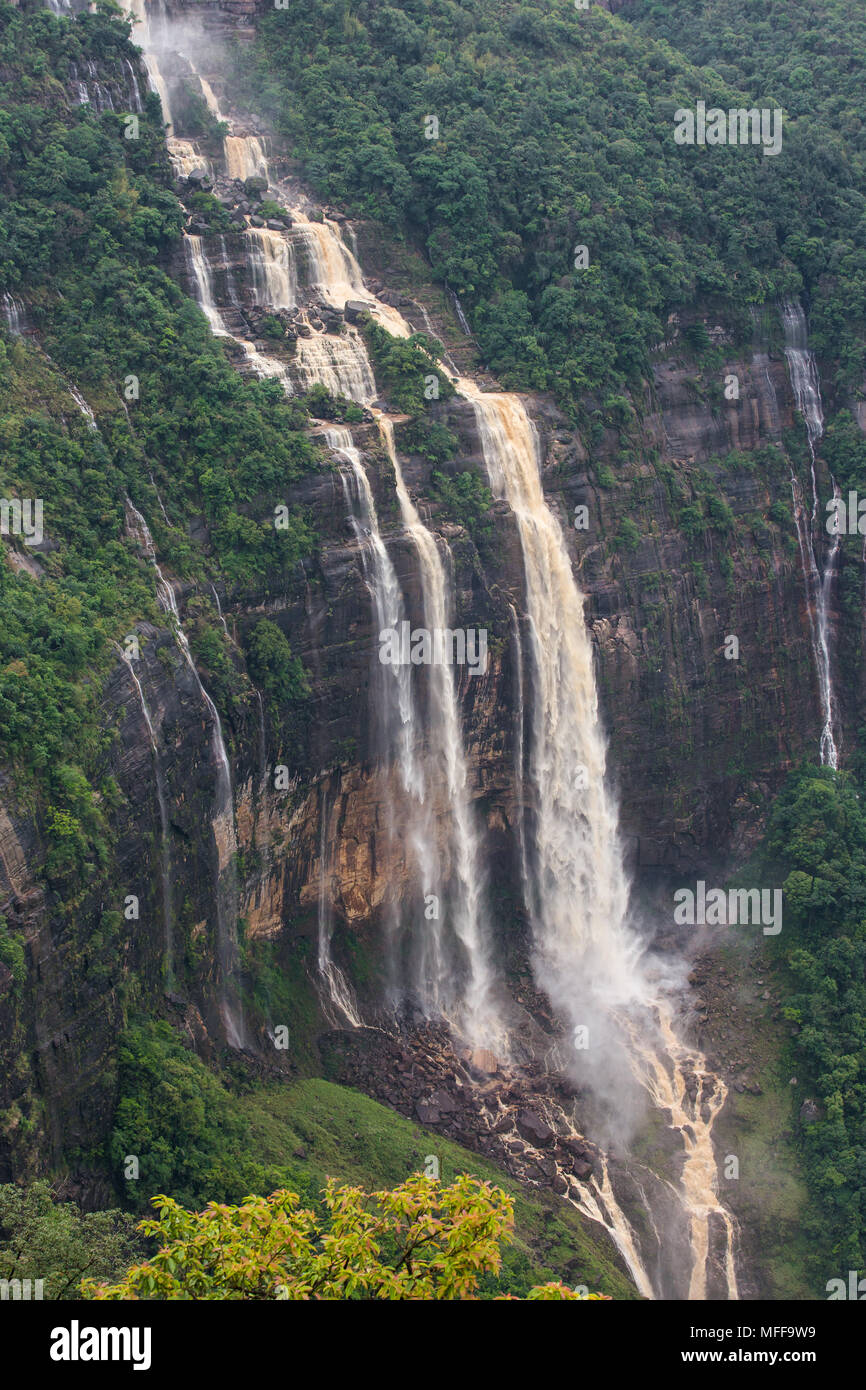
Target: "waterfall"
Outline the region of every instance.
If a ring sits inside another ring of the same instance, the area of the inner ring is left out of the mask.
[[[98,114],[108,109],[113,111],[114,107],[110,92],[105,89],[98,80],[98,70],[96,64],[92,61],[87,61],[88,76],[93,86],[95,97],[94,106]]]
[[[291,308],[297,305],[297,276],[293,247],[289,239],[278,232],[262,228],[249,227],[246,234],[249,241],[249,260],[256,303],[261,307],[282,308]]]
[[[455,291],[449,290],[451,297],[460,326],[464,333],[470,338],[474,338],[471,328],[466,317],[459,299]]]
[[[160,865],[165,944],[164,969],[166,989],[170,991],[174,988],[173,917],[171,871],[170,830],[167,789],[158,742],[152,718],[142,685],[134,668],[133,659],[126,650],[118,645],[117,649],[128,670],[138,695],[141,711],[147,727],[154,763],[155,783],[161,830],[161,846]]]
[[[349,249],[337,234],[334,225],[326,221],[320,222],[310,221],[293,211],[292,238],[298,242],[298,257],[307,267],[307,283],[336,307],[343,308],[349,299],[372,298],[365,290],[360,269]]]
[[[520,622],[516,608],[511,603],[510,607],[513,629],[513,646],[515,657],[517,695],[515,727],[515,775],[516,801],[515,815],[520,853],[522,880],[524,885],[529,884],[529,870],[527,854],[524,789],[525,777],[524,759],[525,755],[525,686],[523,648]]]
[[[795,514],[821,708],[822,726],[819,748],[821,763],[837,770],[838,754],[834,733],[834,694],[829,629],[829,602],[841,538],[836,533],[822,577],[815,554],[814,532],[819,502],[816,475],[816,447],[824,432],[824,419],[819,376],[815,357],[808,344],[808,331],[804,311],[798,302],[785,302],[782,306],[785,351],[796,407],[806,424],[811,462],[812,504],[810,519],[807,526],[799,486],[792,469],[791,480]]]
[[[318,966],[319,974],[327,989],[329,1002],[334,1005],[337,1012],[336,1024],[341,1018],[353,1027],[359,1028],[364,1026],[358,1010],[354,994],[344,974],[334,962],[331,953],[331,942],[333,931],[332,895],[329,891],[329,843],[326,831],[329,819],[327,795],[323,787],[320,810],[319,877],[318,910]],[[330,844],[335,845],[338,838],[336,834]]]
[[[222,113],[217,99],[214,93],[211,84],[199,73],[195,73],[198,77],[203,95],[208,108],[217,121],[223,122],[226,119]],[[195,66],[189,60],[194,72],[196,71]]]
[[[268,166],[260,140],[252,136],[240,136],[226,135],[224,142],[224,149],[227,172],[229,178],[242,181],[254,177],[269,179]]]
[[[240,308],[241,304],[229,262],[229,255],[224,236],[220,235],[220,247],[224,268],[226,290],[230,305],[234,308]]]
[[[150,87],[160,98],[163,116],[168,135],[173,134],[173,122],[167,86],[161,74],[153,40],[150,32],[147,8],[147,0],[130,0],[132,14],[136,22],[133,28],[132,37],[134,41],[140,44]]]
[[[474,406],[491,491],[508,502],[517,524],[523,557],[532,676],[529,771],[536,799],[532,867],[525,887],[534,936],[533,964],[537,980],[570,1032],[587,1029],[588,1050],[573,1050],[570,1069],[575,1078],[589,1079],[602,1096],[608,1087],[612,1104],[628,1106],[628,1096],[618,1072],[624,1044],[627,1064],[682,1139],[685,1156],[679,1194],[691,1231],[690,1297],[705,1297],[710,1220],[717,1219],[726,1233],[726,1273],[729,1298],[737,1298],[733,1222],[718,1199],[711,1127],[727,1095],[720,1081],[712,1077],[701,1054],[678,1041],[665,1003],[659,1001],[641,960],[642,946],[627,921],[628,887],[622,861],[616,806],[606,786],[606,750],[599,722],[592,647],[562,530],[542,494],[536,433],[521,401],[513,395],[483,394],[469,381],[458,385]],[[611,1205],[612,1191],[604,1203],[612,1234],[625,1254],[629,1245],[628,1222]],[[712,1090],[712,1105],[687,1105],[689,1076],[700,1074]]]
[[[128,76],[128,88],[131,95],[131,104],[135,113],[142,114],[144,109],[137,77],[134,67],[128,58],[124,58],[123,65],[127,72]]]
[[[287,394],[292,394],[292,388],[284,364],[277,359],[268,357],[258,351],[254,344],[244,339],[235,339],[228,328],[221,312],[214,300],[212,274],[201,237],[188,234],[184,238],[186,258],[195,285],[197,302],[204,313],[215,336],[230,338],[238,344],[251,368],[259,377],[279,379]]]
[[[67,382],[66,385],[69,392],[76,404],[80,412],[86,421],[89,429],[98,434],[99,430],[93,411],[86,400],[76,386]]]
[[[468,974],[459,991],[460,1004],[457,1024],[474,1045],[497,1051],[501,1057],[507,1053],[507,1034],[494,1001],[495,988],[489,953],[489,927],[484,914],[485,878],[479,838],[468,794],[468,779],[455,681],[450,664],[434,662],[429,668],[431,693],[427,734],[430,747],[438,750],[444,760],[444,790],[449,810],[449,843],[454,904],[452,924],[464,952]],[[393,422],[382,414],[376,420],[394,473],[403,526],[412,540],[417,553],[424,601],[424,623],[428,633],[443,633],[450,628],[451,600],[445,569],[433,534],[424,526],[406,488],[394,441]]]
[[[350,330],[338,337],[326,334],[298,338],[294,367],[301,389],[305,390],[318,383],[324,385],[332,395],[342,395],[362,404],[372,401],[376,395],[376,385],[364,344],[356,332]]]
[[[207,318],[214,335],[220,337],[232,337],[214,300],[212,276],[201,237],[189,234],[184,237],[184,244],[187,262],[195,283],[197,302]]]
[[[17,337],[21,336],[24,313],[24,305],[20,299],[9,291],[4,291],[2,298],[2,312],[10,335]]]
[[[453,374],[455,378],[460,374],[453,359],[439,335],[436,331],[431,321],[427,308],[423,305],[419,305],[427,335],[433,340],[440,343],[442,350],[442,360]]]
[[[528,888],[530,913],[539,926],[536,947],[538,981],[568,1017],[586,989],[613,1008],[633,998],[638,943],[626,927],[628,889],[619,848],[616,813],[605,782],[605,749],[598,718],[592,647],[561,528],[548,508],[541,488],[535,432],[521,402],[516,396],[472,394],[491,490],[496,498],[506,497],[515,517],[522,546],[527,592],[528,630],[533,656],[533,692],[530,773],[538,793],[536,840],[539,864]],[[585,1022],[581,1015],[570,1020],[575,1025]]]
[[[266,780],[268,771],[266,726],[263,702],[261,692],[257,687],[255,691],[257,699],[259,718],[259,757],[260,779],[263,784]]]
[[[218,593],[212,581],[210,585],[214,597],[218,618],[223,629],[225,635],[228,640],[231,640],[227,625],[223,613]]]
[[[809,348],[805,313],[798,302],[784,302],[782,306],[782,316],[785,346],[784,350],[788,364],[797,408],[806,424],[810,447],[814,459],[815,446],[824,433],[824,420],[819,377],[814,354]]]
[[[203,168],[211,174],[211,167],[208,160],[202,157],[197,151],[193,143],[187,140],[174,137],[169,137],[166,142],[170,159],[175,173],[178,178],[186,178],[194,169]]]
[[[215,849],[214,868],[214,884],[217,921],[217,953],[220,972],[221,1014],[227,1040],[231,1047],[241,1049],[246,1045],[242,1009],[232,982],[238,963],[237,935],[238,893],[236,870],[237,843],[235,833],[231,771],[218,711],[200,679],[181,621],[174,589],[164,576],[158,563],[152,537],[144,518],[127,497],[128,529],[145,553],[155,571],[157,598],[163,610],[171,619],[175,640],[211,718],[211,752],[216,774],[211,826]]]
[[[404,844],[423,899],[439,893],[440,866],[418,723],[418,714],[408,665],[374,663],[375,701],[381,736],[381,752],[386,769],[393,758],[400,786],[399,827],[392,798],[387,805],[389,840]],[[329,446],[350,464],[350,474],[341,473],[347,508],[360,549],[364,576],[372,600],[376,622],[376,634],[399,629],[407,616],[397,576],[381,535],[375,503],[369,481],[349,430],[344,427],[331,427],[324,432]],[[426,1012],[438,1013],[443,1004],[439,991],[445,976],[445,958],[441,915],[437,912],[425,925],[419,942],[415,941],[416,978],[420,1000]],[[392,993],[399,995],[399,982],[392,978]],[[389,951],[389,963],[394,973],[394,952]],[[397,922],[395,930],[406,923]]]

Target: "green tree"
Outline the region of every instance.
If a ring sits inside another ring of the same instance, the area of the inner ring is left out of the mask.
[[[53,1299],[77,1299],[79,1283],[85,1275],[97,1279],[117,1279],[130,1262],[144,1254],[145,1244],[135,1233],[134,1218],[119,1210],[83,1211],[73,1203],[59,1201],[48,1181],[40,1180],[27,1187],[10,1184],[0,1185],[0,1280],[44,1279],[44,1298]]]
[[[102,1300],[325,1299],[442,1300],[475,1298],[480,1276],[500,1270],[500,1241],[508,1238],[513,1222],[513,1201],[503,1190],[464,1174],[447,1186],[419,1173],[391,1191],[370,1192],[330,1182],[323,1196],[323,1216],[302,1207],[297,1193],[282,1189],[266,1197],[250,1197],[236,1207],[210,1202],[202,1213],[190,1212],[162,1194],[153,1199],[159,1218],[142,1222],[140,1230],[160,1243],[154,1258],[135,1266],[114,1286],[88,1278],[81,1284],[84,1297]],[[535,1288],[528,1297],[577,1300],[580,1296],[559,1283]]]

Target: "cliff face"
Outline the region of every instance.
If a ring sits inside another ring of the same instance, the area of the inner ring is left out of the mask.
[[[796,759],[817,752],[819,716],[787,467],[758,451],[798,426],[784,362],[779,354],[757,369],[750,355],[726,359],[724,372],[740,378],[739,400],[724,401],[687,357],[673,328],[671,343],[657,354],[653,383],[617,422],[605,417],[591,442],[582,439],[546,398],[530,401],[539,436],[545,490],[567,533],[595,644],[599,689],[630,862],[637,875],[664,870],[687,874],[745,852],[759,824],[760,803]],[[111,1127],[115,1036],[137,1007],[182,1020],[193,1044],[205,1052],[220,1041],[215,892],[213,717],[170,632],[141,621],[138,675],[155,737],[155,755],[141,697],[120,656],[101,693],[105,727],[116,733],[105,763],[121,794],[113,810],[117,896],[67,901],[40,880],[45,854],[24,796],[7,781],[0,790],[0,910],[26,944],[26,980],[0,966],[0,1015],[5,1041],[4,1142],[0,1179],[61,1159],[61,1150],[90,1150]],[[238,843],[242,937],[241,986],[253,993],[257,962],[267,950],[296,988],[315,998],[318,914],[333,913],[335,958],[349,972],[366,1008],[382,998],[383,931],[408,879],[398,786],[377,760],[376,629],[358,541],[348,524],[339,476],[326,467],[286,491],[285,501],[304,510],[318,538],[316,553],[289,580],[273,574],[255,588],[224,584],[219,592],[242,694],[221,710],[231,765]],[[479,545],[433,501],[429,462],[408,452],[405,480],[452,553],[456,625],[488,629],[490,658],[482,677],[461,671],[459,686],[471,795],[482,826],[489,875],[499,902],[502,956],[526,964],[516,827],[534,810],[515,774],[520,734],[515,615],[524,612],[519,538],[507,506],[493,504],[491,537]],[[384,248],[375,229],[358,225],[359,258],[368,277],[395,292],[416,329],[426,328],[422,304],[459,365],[472,356],[445,299]],[[243,674],[244,635],[264,615],[282,628],[309,675],[310,697],[295,711],[267,708]],[[370,422],[352,431],[368,469],[385,540],[414,622],[422,612],[417,556],[394,511],[394,476]],[[446,471],[484,471],[473,411],[459,398],[437,408],[460,444]],[[238,315],[255,322],[252,290],[232,235],[212,251],[217,274],[232,273]],[[699,498],[724,504],[720,526],[705,526],[697,539],[684,534],[681,514]],[[251,1047],[264,1049],[266,1028],[282,1020],[285,998],[259,999],[251,1012]],[[212,6],[214,23],[247,18],[249,6]],[[204,596],[187,587],[178,597],[186,621]],[[157,766],[165,788],[168,852],[158,794]],[[168,936],[176,978],[162,974]],[[434,807],[434,823],[443,837],[447,807]],[[138,897],[138,916],[124,916],[128,895]],[[788,507],[788,521],[769,517],[778,502]],[[731,635],[740,643],[734,660],[724,650]],[[856,709],[843,708],[846,727],[855,728]],[[172,270],[190,288],[184,263]]]

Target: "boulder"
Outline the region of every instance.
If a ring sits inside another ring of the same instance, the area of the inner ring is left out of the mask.
[[[519,1132],[526,1140],[535,1145],[544,1147],[551,1144],[554,1139],[554,1132],[546,1122],[536,1112],[527,1110],[520,1113],[517,1119],[517,1127]]]
[[[575,1158],[582,1159],[586,1159],[588,1155],[584,1141],[575,1136],[569,1136],[562,1139],[562,1144]]]
[[[345,305],[344,311],[347,321],[356,325],[363,316],[369,313],[369,306],[364,302],[348,300]]]
[[[258,198],[267,191],[269,185],[267,180],[259,176],[252,176],[243,181],[243,187],[245,194],[249,197]]]
[[[451,1114],[460,1109],[454,1099],[443,1089],[438,1089],[433,1094],[429,1102],[443,1114]]]

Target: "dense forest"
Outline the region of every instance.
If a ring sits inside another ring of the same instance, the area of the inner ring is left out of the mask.
[[[818,56],[816,7],[775,5],[787,15],[783,25],[748,0],[739,7],[762,20],[751,27],[726,7],[724,25],[705,7],[637,4],[638,26],[652,41],[592,8],[584,15],[567,0],[513,6],[445,1],[389,6],[337,2],[264,15],[250,62],[248,82],[326,197],[412,231],[423,242],[433,270],[465,301],[484,359],[507,385],[551,390],[572,411],[611,407],[617,393],[646,376],[651,349],[666,338],[670,315],[700,303],[730,314],[745,338],[750,333],[749,307],[779,297],[807,296],[816,350],[834,360],[839,386],[862,381],[866,249],[863,139],[853,97],[862,24],[844,3],[822,8]],[[671,140],[674,112],[703,98],[709,106],[748,107],[760,96],[760,105],[785,109],[785,159],[730,147],[715,152],[677,147]],[[733,44],[749,54],[749,63],[721,62]],[[733,36],[707,62],[707,48],[728,28]],[[424,137],[429,116],[439,121],[436,139]],[[588,250],[587,268],[576,268],[576,250]],[[694,350],[710,346],[695,326]],[[804,97],[814,86],[827,98]]]
[[[569,0],[312,0],[305,5],[149,4],[134,18],[112,0],[81,6],[0,3],[0,494],[45,507],[35,545],[3,526],[0,568],[0,1283],[42,1279],[50,1300],[203,1299],[826,1299],[830,1279],[866,1272],[866,708],[863,534],[834,539],[824,524],[825,500],[866,488],[866,136],[860,98],[866,19],[844,0],[632,0],[581,9]],[[603,946],[640,987],[609,1015],[641,1044],[624,1071],[581,1073],[575,1014],[555,986],[586,978],[592,1025],[612,983],[586,944],[598,879],[603,882]],[[747,940],[675,932],[672,892],[697,879],[783,892],[784,931]],[[378,647],[383,629],[441,619],[490,646],[483,677],[422,672],[390,686]],[[677,145],[675,113],[697,105],[783,111],[783,148]],[[477,958],[507,997],[505,1033],[481,1038],[447,994]],[[546,977],[544,928],[569,881],[576,926]],[[694,1213],[684,1170],[705,1139],[714,1170]],[[561,757],[572,701],[582,739]],[[742,1160],[743,1183],[723,1179],[721,1154]],[[230,140],[244,147],[244,177],[230,173]]]

